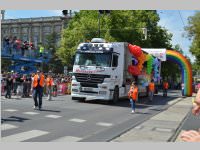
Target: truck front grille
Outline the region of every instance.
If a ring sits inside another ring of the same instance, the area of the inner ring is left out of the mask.
[[[105,78],[110,78],[110,75],[106,75],[94,74],[88,74],[76,73],[74,74],[77,81],[83,83],[96,84],[103,83]]]

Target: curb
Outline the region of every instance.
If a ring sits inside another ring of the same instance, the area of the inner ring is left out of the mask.
[[[165,111],[177,103],[187,98],[188,97],[181,97],[181,100],[180,98],[180,97],[173,100],[179,99],[179,100],[170,105],[166,106],[167,107],[163,109],[163,111],[156,113],[152,116],[148,118],[144,119],[143,120],[136,123],[135,125],[124,131],[118,135],[117,135],[111,139],[109,140],[107,140],[107,142],[111,142],[116,139],[122,135],[127,133],[135,127],[149,120],[153,117],[159,114],[160,113],[164,112]],[[177,130],[173,131],[176,133]],[[186,117],[188,115],[187,113]],[[185,120],[185,117],[184,118]],[[173,134],[174,136],[174,133]]]
[[[167,141],[168,142],[175,142],[179,135],[182,127],[185,122],[189,116],[190,114],[190,110],[180,123],[174,133]]]

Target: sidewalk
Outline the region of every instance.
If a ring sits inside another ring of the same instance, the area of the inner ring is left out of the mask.
[[[175,134],[182,122],[185,118],[190,110],[192,106],[191,101],[191,97],[187,97],[180,100],[180,98],[175,99],[173,102],[169,102],[170,106],[169,108],[162,112],[154,116],[148,120],[137,126],[113,140],[111,141],[114,142],[132,142],[136,141],[139,142],[143,141],[154,142],[166,142],[171,140],[171,139]]]

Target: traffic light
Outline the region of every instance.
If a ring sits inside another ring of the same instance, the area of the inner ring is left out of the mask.
[[[62,12],[64,16],[68,15],[68,10],[63,10]]]
[[[109,10],[99,10],[99,13],[102,14],[107,13],[105,14],[110,14],[111,11]]]
[[[104,10],[99,10],[99,13],[102,14],[104,13]]]

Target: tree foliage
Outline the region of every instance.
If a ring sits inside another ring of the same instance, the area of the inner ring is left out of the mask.
[[[46,36],[46,39],[45,50],[46,48],[51,56],[51,58],[48,64],[49,65],[44,65],[44,70],[48,71],[50,70],[56,73],[59,73],[63,72],[63,66],[61,61],[56,53],[56,52],[58,48],[57,37],[59,36],[56,32],[52,32],[52,33]]]
[[[142,47],[151,48],[171,48],[172,46],[170,43],[172,35],[167,33],[167,30],[162,28],[158,26],[159,16],[156,11],[152,10],[112,10],[110,15],[102,14],[100,17],[100,37],[105,39],[110,42],[128,42]],[[62,62],[67,65],[71,65],[71,59],[74,54],[77,47],[80,42],[84,42],[98,36],[98,16],[99,14],[97,10],[81,10],[80,12],[76,13],[74,17],[69,22],[67,28],[63,30],[62,35],[61,41],[61,45],[57,52],[58,55]],[[147,40],[143,40],[143,33],[142,28],[147,28]]]
[[[188,19],[188,26],[184,29],[186,30],[188,34],[188,38],[192,40],[192,45],[190,47],[190,51],[196,58],[196,65],[200,65],[200,11],[197,11],[194,16],[190,16]]]

